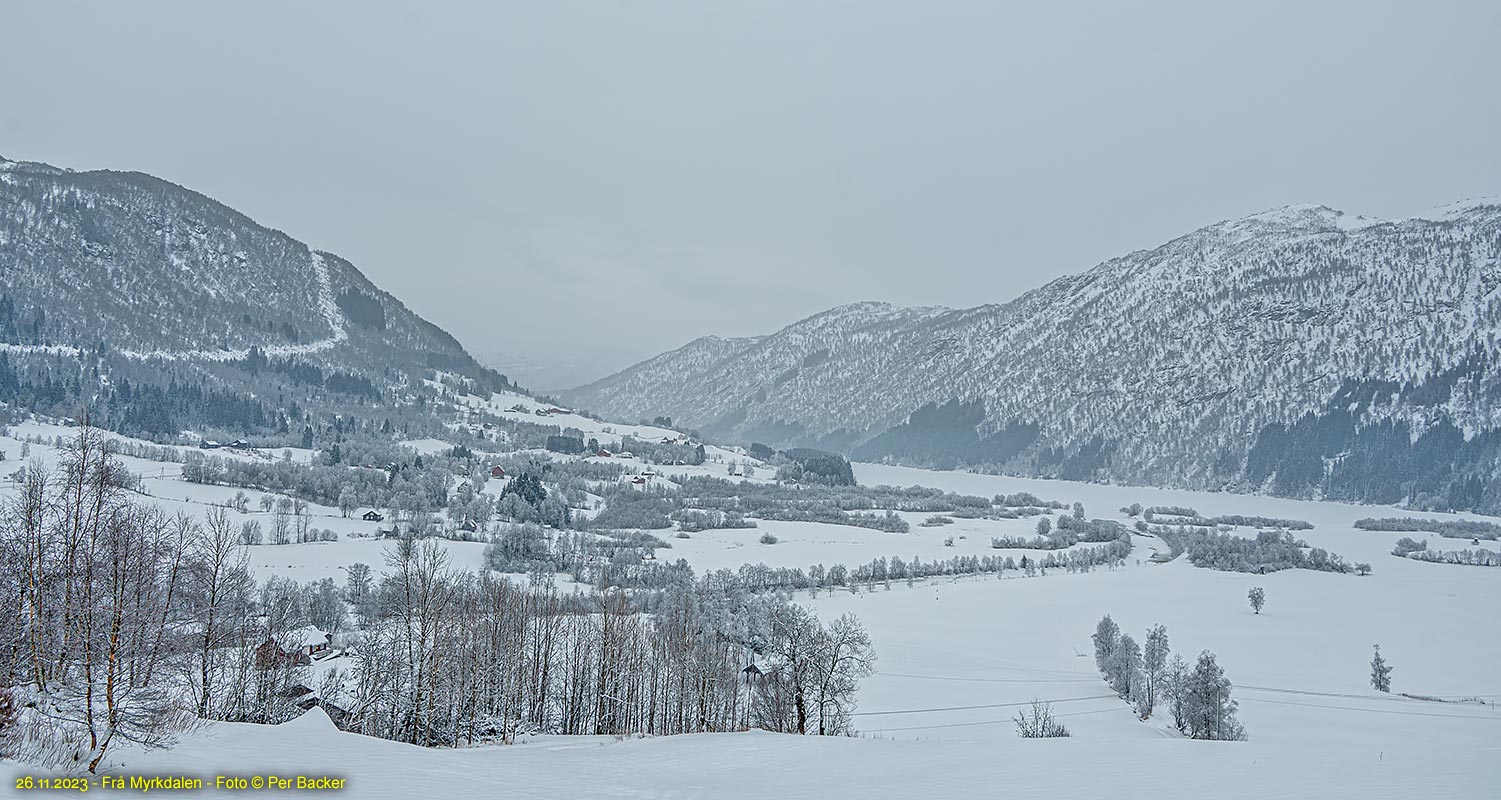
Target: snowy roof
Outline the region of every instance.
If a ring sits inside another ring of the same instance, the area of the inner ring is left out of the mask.
[[[301,647],[326,644],[329,640],[329,634],[311,625],[309,625],[290,633],[287,637],[287,643]]]

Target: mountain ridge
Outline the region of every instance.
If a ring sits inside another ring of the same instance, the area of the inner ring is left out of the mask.
[[[152,438],[171,438],[179,428],[216,421],[235,431],[273,433],[301,421],[310,408],[336,414],[367,414],[415,400],[434,371],[450,373],[484,388],[511,388],[506,377],[478,363],[455,338],[376,285],[348,260],[310,246],[203,194],[147,173],[111,170],[72,171],[41,163],[0,160],[0,381],[0,400],[70,416],[89,399],[106,422]],[[131,392],[145,388],[152,394],[185,385],[199,386],[232,414],[204,407],[172,415],[141,408]]]
[[[825,446],[857,457],[932,466],[967,466],[1019,474],[1247,490],[1501,510],[1495,464],[1501,423],[1501,294],[1501,203],[1482,197],[1400,220],[1376,220],[1313,204],[1287,206],[1216,223],[1052,281],[1005,303],[911,315],[887,307],[867,324],[817,328],[804,319],[706,364],[674,358],[676,350],[564,395],[575,405],[626,418],[666,415],[712,435],[771,444]],[[1368,462],[1376,433],[1386,441],[1410,438],[1403,469]],[[1282,441],[1299,426],[1326,426],[1327,448]],[[1438,438],[1460,453],[1448,460],[1430,451]],[[1387,477],[1363,487],[1358,471]]]

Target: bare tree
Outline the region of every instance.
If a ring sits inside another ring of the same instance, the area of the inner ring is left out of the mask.
[[[198,649],[198,696],[197,715],[202,718],[209,717],[215,679],[211,673],[216,663],[215,652],[229,644],[232,629],[223,623],[228,609],[245,604],[250,578],[246,569],[247,555],[237,542],[232,523],[223,509],[213,507],[206,516],[205,521],[190,549],[194,578],[190,586],[189,601],[192,617],[200,621],[203,629]]]
[[[1069,737],[1070,733],[1065,726],[1055,720],[1051,704],[1034,699],[1029,709],[1021,709],[1014,718],[1017,734],[1023,738],[1056,738]]]

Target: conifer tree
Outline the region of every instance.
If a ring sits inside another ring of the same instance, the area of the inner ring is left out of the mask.
[[[1386,663],[1380,652],[1380,645],[1376,644],[1374,648],[1374,653],[1371,663],[1371,684],[1374,689],[1383,692],[1390,692],[1390,674],[1393,668]]]

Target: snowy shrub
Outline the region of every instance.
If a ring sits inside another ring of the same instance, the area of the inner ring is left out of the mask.
[[[1428,544],[1426,540],[1416,541],[1409,537],[1402,537],[1396,543],[1392,552],[1395,556],[1406,556],[1410,553],[1414,552],[1427,550]]]
[[[1235,515],[1219,515],[1209,520],[1218,525],[1227,525],[1239,527],[1276,528],[1292,530],[1310,530],[1314,527],[1311,523],[1302,520],[1257,516]]]
[[[1467,548],[1462,550],[1444,551],[1425,550],[1408,553],[1406,557],[1416,560],[1438,563],[1478,566],[1501,567],[1501,553],[1483,548]]]
[[[1307,543],[1296,539],[1286,532],[1262,531],[1253,539],[1183,526],[1158,526],[1152,529],[1169,545],[1173,556],[1186,552],[1191,563],[1196,566],[1223,571],[1262,573],[1291,569],[1337,572],[1351,572],[1351,567],[1344,559],[1321,548],[1308,549]]]
[[[1018,712],[1014,720],[1018,736],[1025,738],[1058,738],[1069,737],[1070,733],[1065,726],[1054,719],[1051,704],[1034,699],[1029,709],[1024,709]]]
[[[1465,520],[1440,520],[1406,517],[1390,517],[1388,518],[1364,518],[1356,521],[1354,525],[1357,529],[1373,531],[1418,531],[1435,533],[1447,538],[1469,538],[1495,540],[1501,537],[1501,524],[1483,521]]]
[[[994,505],[1008,507],[1043,507],[1053,509],[1067,508],[1066,504],[1059,501],[1045,501],[1028,492],[1019,492],[1008,495],[996,495],[993,500]]]
[[[1198,511],[1191,507],[1177,506],[1153,506],[1145,509],[1145,513],[1155,515],[1168,515],[1172,516],[1196,518],[1200,516]]]

